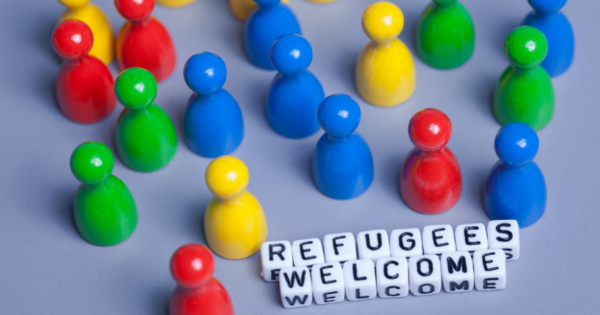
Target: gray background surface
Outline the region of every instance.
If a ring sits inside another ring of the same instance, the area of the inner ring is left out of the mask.
[[[114,150],[114,129],[121,105],[105,121],[85,126],[68,121],[58,110],[53,87],[60,63],[50,47],[50,34],[63,7],[53,0],[4,0],[0,2],[0,92],[2,107],[0,126],[0,314],[165,314],[174,284],[167,265],[176,248],[190,242],[206,244],[202,222],[205,207],[211,195],[204,182],[204,171],[210,160],[194,155],[182,142],[182,119],[190,92],[183,80],[182,67],[190,55],[208,50],[221,56],[229,69],[225,87],[240,103],[246,126],[245,140],[233,154],[245,161],[250,171],[249,189],[263,205],[269,225],[269,240],[293,240],[340,232],[358,232],[371,229],[422,228],[426,225],[488,222],[482,207],[482,189],[487,173],[497,160],[492,143],[499,127],[491,112],[491,97],[495,83],[508,64],[502,48],[505,37],[531,9],[525,0],[463,0],[476,25],[476,51],[470,62],[458,69],[444,72],[426,66],[415,56],[414,37],[417,19],[430,0],[393,0],[404,11],[405,27],[400,37],[414,54],[418,82],[411,100],[395,108],[379,108],[367,104],[358,97],[353,84],[354,61],[367,39],[361,28],[361,13],[374,0],[341,0],[331,5],[318,5],[299,0],[291,0],[305,36],[313,45],[314,57],[310,70],[319,78],[327,94],[347,93],[359,102],[364,117],[358,130],[371,146],[375,162],[375,179],[370,189],[358,198],[347,201],[332,200],[319,193],[312,183],[309,163],[320,132],[306,139],[290,140],[277,135],[269,128],[264,113],[265,96],[274,72],[260,70],[245,60],[241,45],[242,24],[231,15],[226,0],[201,0],[183,9],[156,8],[154,13],[168,28],[174,39],[179,58],[174,75],[159,85],[156,103],[165,108],[176,124],[181,146],[170,166],[150,174],[135,173],[116,160],[113,174],[122,179],[134,194],[139,210],[139,225],[130,239],[116,246],[104,248],[89,245],[76,233],[71,204],[79,184],[69,171],[69,154],[83,141],[102,141]],[[539,133],[541,146],[536,161],[544,173],[548,188],[548,207],[538,223],[521,231],[521,260],[508,263],[508,282],[505,291],[451,294],[388,300],[380,299],[290,310],[281,307],[277,284],[266,283],[259,277],[260,261],[258,254],[239,262],[216,258],[216,276],[229,291],[237,314],[458,314],[597,314],[600,304],[598,283],[600,220],[597,203],[600,184],[598,90],[600,86],[598,17],[600,2],[589,0],[570,1],[564,9],[576,33],[576,58],[570,70],[554,80],[557,107],[552,122]],[[404,158],[412,147],[407,132],[408,121],[417,110],[428,107],[442,109],[453,121],[453,134],[449,144],[462,166],[464,189],[460,201],[449,211],[432,217],[408,209],[398,193],[398,176]],[[109,0],[95,1],[110,17],[116,32],[124,22]],[[111,69],[115,75],[119,73],[114,62]]]

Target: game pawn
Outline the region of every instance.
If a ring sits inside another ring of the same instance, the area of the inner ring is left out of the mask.
[[[115,0],[115,6],[122,17],[128,20],[122,27],[117,38],[116,50],[117,58],[120,68],[123,70],[133,67],[137,67],[145,69],[151,72],[154,76],[157,82],[161,82],[171,74],[176,65],[176,53],[172,38],[168,31],[159,20],[151,15],[155,4],[155,0]]]
[[[119,179],[111,174],[114,164],[114,158],[109,148],[100,142],[85,142],[77,147],[71,156],[70,165],[73,175],[81,182],[74,201],[74,217],[77,228],[81,236],[90,243],[99,246],[109,246],[117,244],[128,238],[135,230],[138,219],[135,201],[126,185]]]
[[[500,160],[492,168],[485,183],[483,198],[484,209],[491,220],[516,220],[521,228],[534,224],[541,218],[545,211],[547,194],[544,176],[538,166],[533,160],[538,151],[539,141],[537,134],[531,127],[523,123],[510,123],[500,129],[495,140],[495,150]]]
[[[186,6],[191,4],[196,0],[156,0],[157,3],[163,6],[174,8],[176,8]]]
[[[374,166],[371,152],[367,142],[354,130],[358,127],[361,117],[361,112],[357,103],[349,95],[340,94],[327,97],[321,104],[318,111],[318,119],[325,132],[318,142],[313,156],[312,165],[313,180],[317,188],[326,196],[336,199],[349,199],[359,196],[369,188],[373,180],[374,174]]]
[[[525,19],[522,24],[534,27],[543,32],[548,42],[548,52],[544,60],[541,65],[548,73],[552,77],[558,76],[566,71],[570,66],[573,60],[575,43],[574,42],[574,35],[572,27],[568,19],[560,10],[568,0],[529,0],[530,5],[533,7],[534,11],[529,14]]]
[[[362,15],[362,28],[371,41],[365,45],[357,59],[355,78],[356,89],[362,98],[373,105],[387,107],[397,105],[407,100],[415,90],[416,76],[412,55],[404,43],[397,38],[403,29],[404,19],[402,11],[391,2],[381,1],[369,5]]]
[[[445,146],[451,137],[452,127],[450,119],[442,112],[436,109],[425,109],[416,113],[411,119],[409,125],[409,135],[412,142],[415,146],[408,154],[403,165],[400,178],[400,190],[403,200],[411,209],[424,214],[437,214],[448,210],[459,200],[462,190],[462,178],[460,166],[452,151]]]
[[[174,126],[168,114],[160,107],[153,103],[157,93],[157,83],[151,73],[144,69],[138,68],[131,68],[122,72],[117,78],[115,85],[115,94],[119,101],[125,108],[122,112],[117,122],[116,137],[116,145],[118,154],[122,162],[131,169],[142,172],[148,172],[157,170],[167,165],[175,155],[177,147],[177,138]]]
[[[243,22],[254,8],[256,7],[256,3],[252,0],[229,0],[230,9],[236,18]],[[281,3],[289,4],[289,0],[282,0]]]
[[[187,109],[184,118],[184,130],[185,140],[189,148],[198,155],[206,157],[216,157],[233,152],[240,144],[244,136],[244,126],[242,113],[236,100],[222,87],[226,80],[227,70],[224,62],[220,57],[208,52],[191,56],[184,66],[184,77],[187,84],[194,92],[189,100]]]
[[[95,57],[88,55],[94,40],[91,29],[83,22],[76,20],[67,20],[60,23],[54,30],[52,36],[52,45],[57,54],[64,59],[59,71],[56,82],[56,93],[60,109],[67,118],[78,123],[92,123],[102,120],[112,113],[116,105],[116,100],[114,92],[114,81],[111,73],[105,64]]]
[[[234,315],[233,305],[230,297],[226,289],[218,280],[213,277],[215,266],[214,258],[209,249],[204,246],[197,244],[189,244],[181,247],[173,254],[170,263],[170,269],[172,276],[178,285],[174,290],[171,297],[169,309],[169,315]]]
[[[69,19],[73,19],[81,21],[87,24],[90,28],[93,34],[93,44],[91,49],[89,55],[97,58],[106,65],[110,64],[113,59],[114,53],[114,39],[112,26],[109,19],[101,9],[88,0],[57,0],[62,4],[67,7],[61,15],[58,21],[59,24],[64,21]]]
[[[422,14],[417,25],[416,44],[417,52],[422,61],[432,67],[442,69],[449,69],[458,67],[468,61],[474,52],[475,42],[475,35],[474,24],[468,11],[461,3],[456,0],[433,0],[426,8]]]
[[[275,70],[270,58],[270,48],[274,41],[281,36],[290,33],[301,34],[300,26],[295,16],[288,6],[280,4],[280,0],[255,0],[259,7],[251,12],[245,22],[243,38],[245,54],[250,61],[255,65],[261,68],[269,70]]]
[[[287,34],[276,40],[271,47],[271,57],[272,63],[279,72],[272,81],[267,99],[266,111],[268,120],[272,128],[280,135],[291,138],[302,138],[312,135],[320,129],[317,114],[319,106],[325,97],[323,89],[317,78],[307,69],[312,60],[312,48],[307,40],[297,34]]]
[[[209,189],[214,195],[206,208],[204,221],[205,233],[208,244],[213,251],[220,256],[227,259],[245,259],[260,250],[260,246],[266,239],[268,232],[267,224],[263,210],[259,202],[246,188],[248,184],[249,176],[248,170],[243,162],[237,158],[230,156],[223,156],[213,160],[207,168],[205,175],[206,182]]]
[[[512,65],[503,72],[495,88],[493,102],[493,109],[495,117],[502,126],[512,122],[522,122],[527,124],[538,131],[548,124],[554,114],[554,91],[552,82],[547,72],[540,65],[547,53],[548,44],[544,35],[541,31],[529,26],[523,26],[515,29],[507,37],[505,43],[505,51]]]

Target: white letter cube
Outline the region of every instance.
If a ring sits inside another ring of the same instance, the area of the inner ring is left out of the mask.
[[[502,249],[489,249],[487,250],[479,250],[474,253],[473,259],[475,278],[475,286],[477,290],[503,290],[506,286],[506,257]]]
[[[344,262],[350,260],[357,260],[356,244],[354,236],[352,233],[340,233],[338,234],[333,234],[325,235],[323,241],[325,260],[327,262]]]
[[[345,297],[345,293],[344,276],[341,264],[338,262],[334,262],[330,263],[318,264],[313,265],[312,272],[312,285],[315,304],[324,304],[340,302],[344,301]]]
[[[371,299],[377,296],[376,280],[375,275],[375,268],[373,260],[369,259],[363,259],[361,260],[355,260],[346,262],[343,267],[346,294],[346,298],[351,301],[357,301]]]
[[[423,229],[423,247],[425,255],[437,254],[441,254],[445,252],[449,252],[456,251],[456,247],[455,242],[453,228],[449,225],[439,225],[435,226],[425,226]]]
[[[285,308],[292,308],[303,307],[311,305],[313,296],[312,292],[311,277],[310,273],[307,267],[303,266],[304,267],[299,267],[285,268],[281,269],[279,281],[280,288],[280,292],[282,303]]]
[[[405,297],[409,294],[408,265],[406,257],[382,257],[377,260],[376,267],[377,290],[380,298],[394,298]]]
[[[450,252],[442,254],[441,259],[442,278],[444,290],[449,293],[454,293],[467,292],[473,290],[474,284],[474,277],[473,262],[470,253],[467,251],[458,251],[456,252]]]
[[[397,229],[392,231],[390,235],[390,245],[391,249],[390,251],[392,257],[407,257],[419,255],[423,255],[422,241],[421,234],[420,230],[416,228],[410,229]]]
[[[489,249],[503,249],[505,252],[507,261],[517,260],[520,256],[520,246],[519,227],[516,220],[495,220],[488,223],[488,237]]]
[[[389,238],[387,232],[384,230],[373,230],[371,231],[360,232],[357,236],[357,241],[358,253],[359,259],[371,259],[375,261],[379,258],[384,257],[389,257],[390,253]]]
[[[474,224],[464,224],[457,226],[455,232],[455,236],[457,251],[468,251],[471,255],[475,250],[484,249],[488,249],[488,240],[485,226],[481,223]]]
[[[315,264],[324,263],[324,255],[322,246],[320,240],[316,238],[311,239],[297,240],[292,243],[292,249],[294,266],[298,267],[301,266],[306,266],[310,268]]]
[[[277,241],[273,242],[265,242],[261,245],[261,249],[262,275],[265,281],[270,282],[275,282],[279,281],[279,275],[280,269],[284,268],[293,267],[292,252],[292,248],[289,241]]]
[[[442,284],[442,280],[440,266],[440,258],[436,255],[425,255],[421,256],[414,256],[409,258],[409,275],[410,291],[416,296],[429,295],[438,294],[441,290]]]

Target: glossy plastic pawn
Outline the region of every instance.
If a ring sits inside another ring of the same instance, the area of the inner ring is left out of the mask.
[[[540,65],[548,52],[548,43],[543,33],[535,28],[528,26],[523,26],[515,29],[507,37],[505,43],[505,51],[512,65],[503,72],[495,88],[493,103],[494,114],[499,123],[503,125],[514,122],[526,123],[534,129],[539,130],[546,126],[550,121],[554,112],[554,91],[552,82],[547,72]]]
[[[120,15],[128,21],[122,27],[117,38],[116,49],[117,58],[120,68],[123,70],[133,67],[137,67],[145,69],[151,72],[155,78],[157,82],[161,82],[171,74],[175,67],[177,58],[174,43],[168,31],[160,21],[151,15],[155,5],[155,0],[115,0],[115,6]]]
[[[349,199],[359,196],[369,188],[373,180],[374,174],[374,167],[372,155],[369,147],[365,140],[354,130],[358,127],[361,117],[361,112],[357,103],[347,95],[339,94],[327,97],[320,106],[318,113],[318,119],[325,133],[318,142],[313,156],[312,165],[313,180],[317,188],[326,196],[336,199]]]
[[[194,0],[156,0],[157,3],[163,6],[169,7],[172,8],[177,8],[186,6],[191,4],[196,1]]]
[[[244,22],[250,13],[257,5],[253,0],[229,0],[230,9],[235,16],[241,21]],[[289,4],[289,0],[282,0],[281,3],[284,4]]]
[[[566,71],[570,66],[573,60],[575,43],[573,30],[568,18],[559,10],[566,4],[567,0],[530,0],[528,1],[534,10],[523,20],[523,25],[528,25],[536,28],[543,32],[548,42],[548,52],[544,61],[540,64],[548,73],[552,77],[558,76]]]
[[[269,70],[275,70],[270,58],[270,48],[274,41],[281,36],[289,33],[302,34],[297,19],[288,6],[280,4],[280,0],[255,0],[259,7],[251,12],[247,18],[245,23],[243,36],[245,53],[250,62],[258,67]]]
[[[205,176],[207,186],[214,195],[207,206],[204,219],[205,235],[210,248],[221,257],[228,259],[245,259],[260,250],[260,246],[266,239],[268,232],[266,219],[262,208],[259,202],[251,193],[246,190],[249,178],[248,170],[243,162],[237,158],[230,156],[223,156],[213,160],[207,168]]]
[[[167,165],[175,155],[177,147],[177,138],[174,126],[168,114],[160,107],[153,103],[157,92],[157,83],[151,73],[141,68],[131,68],[122,72],[117,78],[115,85],[115,93],[119,101],[125,108],[117,121],[116,138],[116,145],[118,154],[122,162],[131,169],[142,172],[148,172],[157,170]]]
[[[244,135],[244,126],[242,114],[238,104],[234,98],[222,87],[226,80],[227,72],[225,64],[221,58],[214,54],[206,52],[191,57],[187,62],[184,68],[184,77],[187,84],[195,93],[190,97],[184,119],[184,130],[185,140],[189,148],[198,155],[206,157],[216,157],[233,152],[240,144]]]
[[[78,123],[92,123],[102,120],[112,113],[116,105],[116,100],[114,92],[114,81],[110,71],[99,59],[88,55],[94,41],[91,29],[83,22],[76,20],[66,20],[58,25],[52,33],[52,45],[57,54],[65,60],[61,66],[56,81],[56,93],[60,109],[67,118]]]
[[[291,138],[302,138],[312,135],[320,129],[317,113],[320,104],[325,97],[323,89],[317,78],[310,72],[306,70],[312,61],[312,49],[308,41],[299,35],[287,34],[276,40],[271,47],[271,59],[274,66],[279,72],[272,81],[267,99],[266,111],[268,120],[272,128],[280,135]]]
[[[119,179],[111,174],[114,164],[114,159],[110,149],[100,142],[87,142],[78,146],[71,155],[70,165],[73,175],[81,182],[74,201],[74,217],[77,228],[81,236],[89,243],[100,246],[109,246],[117,244],[128,238],[134,231],[138,222],[138,218],[135,201],[126,185]]]
[[[496,153],[500,159],[492,168],[485,183],[483,199],[484,209],[491,220],[516,220],[521,228],[534,224],[542,217],[546,206],[547,191],[544,177],[540,169],[533,160],[538,151],[539,145],[539,140],[535,131],[527,125],[522,123],[511,123],[500,129],[495,140],[495,147]]]
[[[178,285],[173,292],[170,300],[169,315],[196,315],[203,314],[226,315],[234,315],[233,305],[230,297],[224,286],[216,279],[213,276],[215,265],[213,256],[209,249],[204,246],[197,244],[190,244],[180,247],[173,255],[170,262],[170,269],[172,276]]]
[[[459,200],[462,190],[462,178],[460,166],[452,151],[446,147],[451,135],[452,127],[450,119],[442,112],[436,109],[425,109],[416,113],[411,119],[409,126],[409,136],[415,147],[407,156],[403,165],[400,178],[400,190],[403,200],[411,209],[424,214],[437,214],[448,210]]]

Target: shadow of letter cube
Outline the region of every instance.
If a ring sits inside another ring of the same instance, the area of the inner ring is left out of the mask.
[[[505,288],[507,275],[506,270],[506,257],[502,249],[490,249],[486,250],[479,250],[474,253],[473,259],[475,279],[475,288],[480,291],[485,290],[501,290]]]
[[[509,261],[518,260],[520,256],[520,244],[519,227],[516,220],[496,220],[488,222],[488,237],[489,249],[503,249],[506,255],[506,260]]]
[[[444,290],[449,293],[454,293],[467,292],[473,290],[474,284],[474,277],[473,262],[470,253],[466,251],[458,251],[456,252],[450,252],[442,254],[441,259],[442,278]]]
[[[441,290],[442,284],[442,280],[440,266],[440,258],[436,255],[425,255],[421,256],[416,256],[410,257],[408,262],[409,268],[409,275],[410,291],[414,296],[433,295],[439,293]]]
[[[410,229],[401,229],[393,230],[390,235],[390,252],[392,257],[405,257],[418,256],[423,255],[422,241],[420,229],[414,228]]]
[[[276,241],[274,242],[264,242],[261,246],[262,275],[265,281],[270,282],[275,282],[279,281],[279,275],[280,269],[285,268],[293,267],[292,252],[292,248],[289,241]]]
[[[334,262],[330,263],[318,264],[313,265],[312,272],[312,284],[315,304],[327,304],[341,302],[345,300],[345,292],[344,277],[342,267],[339,262]]]
[[[357,301],[371,299],[376,297],[377,293],[374,262],[370,259],[349,261],[344,264],[343,269],[346,294],[346,298],[351,301]]]
[[[376,278],[378,294],[380,298],[396,298],[408,296],[409,291],[408,270],[408,265],[406,257],[382,257],[377,260],[376,265]]]
[[[454,236],[454,231],[450,225],[438,225],[436,226],[425,226],[423,229],[423,250],[425,255],[430,255],[434,254],[439,255],[445,252],[449,252],[456,251],[456,248]]]
[[[311,276],[307,267],[301,267],[283,268],[280,272],[279,284],[282,303],[285,308],[294,308],[303,307],[311,305],[313,296],[312,293]]]
[[[455,232],[455,239],[456,243],[457,251],[468,251],[472,255],[475,250],[488,249],[488,240],[485,226],[481,223],[474,224],[463,224],[456,227]]]
[[[359,259],[371,259],[375,261],[379,258],[384,257],[389,257],[390,253],[389,238],[387,232],[384,230],[373,230],[371,231],[360,232],[357,236],[357,243],[358,253]]]
[[[356,244],[354,236],[352,233],[340,233],[338,234],[329,234],[324,236],[323,243],[325,258],[325,262],[340,262],[342,263],[349,260],[357,260]]]
[[[294,266],[298,267],[301,266],[305,266],[312,269],[312,265],[317,264],[324,263],[324,255],[322,246],[320,240],[316,238],[311,239],[307,239],[294,241],[292,244],[292,249]]]

